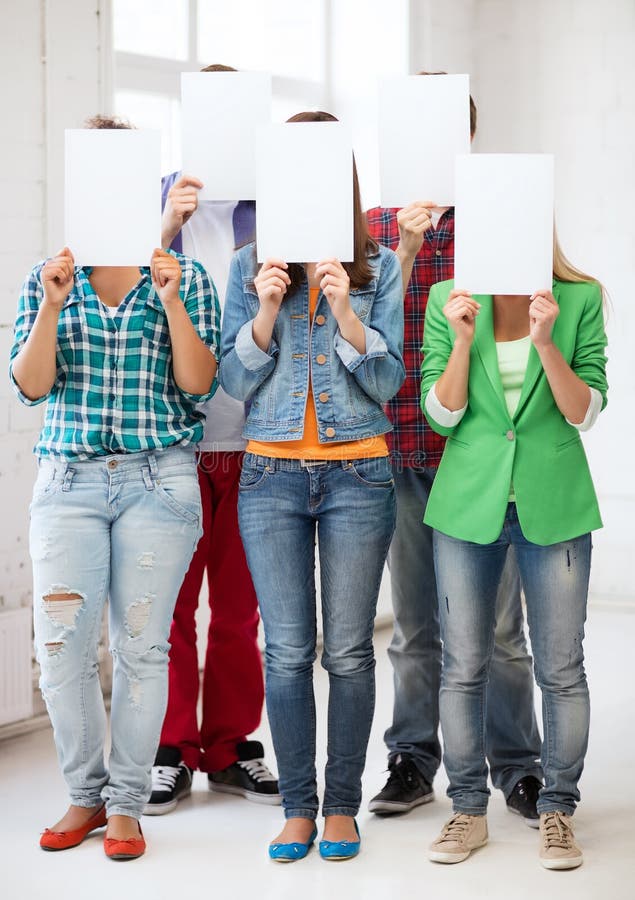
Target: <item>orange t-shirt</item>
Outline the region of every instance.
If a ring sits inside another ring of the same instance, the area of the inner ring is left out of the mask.
[[[317,420],[312,386],[310,381],[306,405],[303,436],[300,440],[271,442],[249,441],[246,450],[256,455],[280,458],[324,460],[338,460],[383,457],[388,456],[388,448],[384,435],[352,441],[337,442],[326,444],[319,441]],[[320,288],[309,288],[309,311],[311,322],[311,327]]]

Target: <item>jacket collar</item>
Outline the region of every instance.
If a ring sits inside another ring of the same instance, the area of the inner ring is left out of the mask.
[[[474,343],[491,385],[506,413],[507,409],[499,370],[498,359],[494,337],[493,312],[493,297],[489,295],[474,295],[482,307],[476,319]],[[527,367],[519,401],[513,416],[513,421],[517,421],[532,393],[537,381],[543,370],[538,354],[533,344],[531,344],[528,359]],[[559,304],[560,285],[554,280],[552,290],[555,299]],[[554,332],[558,324],[557,320],[554,328]]]

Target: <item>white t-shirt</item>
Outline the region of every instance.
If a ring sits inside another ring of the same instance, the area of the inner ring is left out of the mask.
[[[230,264],[234,251],[233,216],[237,203],[233,201],[206,201],[200,203],[196,211],[182,229],[183,253],[199,260],[213,279],[218,295],[221,311],[223,312]],[[242,436],[245,419],[245,408],[243,402],[231,398],[219,385],[213,398],[199,407],[207,413],[204,434],[198,446],[202,451],[238,451],[245,449],[246,443]]]

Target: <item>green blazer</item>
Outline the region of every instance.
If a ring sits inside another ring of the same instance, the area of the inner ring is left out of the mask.
[[[432,286],[426,310],[423,352],[421,406],[433,430],[449,437],[427,505],[424,522],[449,536],[481,544],[495,542],[502,530],[512,480],[519,520],[525,539],[543,546],[577,537],[603,525],[579,431],[567,422],[556,404],[537,353],[532,344],[520,399],[513,418],[508,414],[499,372],[493,329],[493,299],[487,295],[474,296],[482,306],[476,320],[474,341],[471,347],[467,410],[456,427],[443,427],[424,410],[427,394],[444,371],[454,342],[454,334],[442,311],[455,282],[449,280]],[[552,338],[575,373],[590,386],[600,391],[606,406],[606,343],[601,292],[597,284],[554,281],[552,292],[560,308]]]

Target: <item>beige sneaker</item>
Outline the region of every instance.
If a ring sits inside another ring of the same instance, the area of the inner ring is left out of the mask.
[[[430,845],[428,856],[431,861],[453,864],[463,861],[470,855],[471,851],[484,845],[488,839],[488,835],[486,817],[465,814],[455,813],[444,826],[439,837]]]
[[[575,842],[570,816],[560,811],[554,811],[540,814],[540,834],[541,838],[540,861],[545,868],[552,869],[568,869],[580,866],[583,861],[582,852]]]

